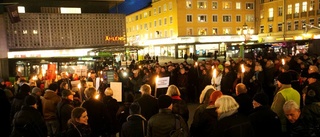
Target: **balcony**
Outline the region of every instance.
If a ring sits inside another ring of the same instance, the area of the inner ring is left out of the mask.
[[[268,17],[268,21],[273,21],[274,19],[274,17]]]
[[[292,14],[287,14],[286,17],[286,19],[292,19]]]
[[[315,11],[313,10],[311,11],[309,11],[308,15],[310,16],[314,16],[315,15]]]
[[[306,12],[301,12],[301,17],[307,17],[307,12],[305,11]]]
[[[294,13],[294,18],[299,18],[299,13]]]

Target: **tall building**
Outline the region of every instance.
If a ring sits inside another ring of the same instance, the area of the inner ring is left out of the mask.
[[[257,41],[255,24],[254,18],[256,9],[254,0],[240,0],[236,2],[232,1],[216,0],[154,0],[150,6],[126,16],[127,38],[128,45],[145,46],[144,53],[147,54],[159,56],[168,56],[178,58],[182,58],[185,54],[190,55],[190,53],[199,55],[200,56],[212,56],[216,51],[218,55],[224,55],[225,51],[230,56],[235,56],[239,51],[239,45],[243,45],[243,42],[249,43]],[[245,31],[250,30],[252,34],[245,36],[241,33],[245,24],[247,25]],[[230,52],[227,52],[228,51],[227,47],[231,48]]]
[[[181,58],[186,54],[197,54],[200,56],[212,56],[216,51],[218,55],[223,55],[235,57],[243,56],[242,48],[267,47],[271,46],[278,52],[285,52],[289,53],[304,52],[309,48],[309,53],[318,53],[320,50],[316,45],[318,45],[319,31],[319,1],[311,0],[306,1],[296,0],[243,0],[235,1],[213,0],[153,0],[150,6],[126,16],[126,21],[128,45],[143,46],[146,48],[141,53],[148,53],[157,56],[168,56],[177,58]],[[246,53],[251,50],[245,50]]]
[[[119,0],[95,1],[57,1],[41,0],[25,1],[21,0],[16,3],[12,3],[8,0],[5,6],[2,7],[4,12],[0,13],[0,42],[1,52],[0,57],[1,77],[7,78],[9,76],[21,75],[26,76],[30,74],[49,73],[49,71],[57,74],[62,71],[66,71],[70,73],[76,73],[78,66],[83,66],[86,70],[93,69],[97,67],[104,67],[98,62],[101,58],[106,56],[113,57],[107,49],[111,47],[115,49],[123,47],[126,43],[126,39],[125,14],[112,14],[108,13],[109,8],[123,1]],[[18,21],[11,17],[19,17]],[[7,9],[11,5],[13,10]]]

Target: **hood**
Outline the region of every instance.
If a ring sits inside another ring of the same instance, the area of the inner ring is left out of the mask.
[[[45,99],[51,99],[55,97],[56,96],[58,95],[53,91],[51,90],[46,90],[44,96]]]

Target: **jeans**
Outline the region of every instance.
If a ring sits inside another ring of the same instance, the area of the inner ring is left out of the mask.
[[[51,121],[46,121],[45,120],[48,133],[48,136],[53,137],[56,135],[58,128],[59,124],[57,120],[49,120]]]

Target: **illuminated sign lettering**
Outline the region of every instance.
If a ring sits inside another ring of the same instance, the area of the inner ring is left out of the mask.
[[[106,36],[105,39],[105,41],[125,41],[125,37],[121,37],[115,36],[116,37],[110,36]]]

